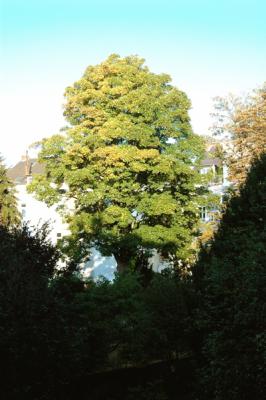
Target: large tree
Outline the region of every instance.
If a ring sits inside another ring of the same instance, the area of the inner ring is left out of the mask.
[[[16,192],[15,191],[14,185],[8,177],[7,175],[7,171],[4,165],[1,156],[0,158],[0,225],[5,226],[10,226],[17,225],[20,221],[20,215],[17,206]]]
[[[71,241],[85,245],[95,246],[104,254],[114,254],[120,268],[122,270],[131,258],[147,259],[147,250],[156,248],[164,256],[183,260],[189,257],[194,228],[198,218],[198,185],[200,180],[197,168],[203,149],[202,140],[192,132],[188,113],[190,102],[185,94],[170,84],[170,77],[165,74],[158,75],[150,72],[144,64],[144,60],[134,56],[121,58],[117,55],[111,55],[107,60],[98,65],[88,67],[81,79],[65,90],[66,101],[64,114],[70,126],[59,134],[43,140],[39,160],[45,164],[46,174],[35,178],[29,189],[35,192],[38,198],[50,204],[60,202],[71,230]],[[74,200],[72,209],[62,206],[68,204],[67,199]]]
[[[252,161],[258,157],[266,151],[266,83],[261,87],[245,97],[241,98],[230,95],[226,98],[216,98],[215,105],[215,114],[214,112],[215,122],[213,128],[214,134],[224,138],[229,133],[229,139],[225,148],[225,157],[229,167],[230,174],[229,178],[238,185],[244,181],[251,165]]]
[[[246,184],[241,186],[239,195],[231,199],[209,253],[203,253],[194,273],[194,278],[202,293],[200,312],[196,313],[195,320],[202,326],[203,340],[203,358],[200,370],[203,381],[201,386],[204,392],[202,399],[225,400],[248,400],[252,398],[259,400],[265,399],[266,335],[265,305],[266,293],[266,226],[265,222],[266,214],[265,202],[266,198],[266,183],[265,179],[266,165],[266,154],[253,164],[247,177]],[[201,320],[197,320],[200,314]]]

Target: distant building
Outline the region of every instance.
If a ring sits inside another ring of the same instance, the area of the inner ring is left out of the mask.
[[[14,166],[8,169],[7,173],[8,177],[12,179],[16,186],[18,202],[18,206],[24,222],[28,221],[30,225],[35,226],[49,221],[50,227],[51,229],[50,238],[53,243],[56,243],[61,236],[67,234],[67,225],[63,223],[62,219],[56,210],[56,206],[48,207],[46,204],[35,199],[32,194],[27,193],[26,185],[31,182],[33,176],[44,172],[43,166],[35,159],[31,159],[26,155]]]
[[[28,183],[30,183],[34,175],[44,173],[44,167],[35,159],[29,158],[27,153],[19,162],[12,167],[8,169],[7,174],[10,179],[12,179],[16,186],[18,202],[18,206],[24,222],[28,222],[30,226],[42,225],[44,223],[49,222],[50,232],[49,238],[54,244],[63,236],[69,234],[68,226],[63,221],[55,206],[48,207],[44,202],[39,201],[31,194],[27,193],[26,187]],[[89,261],[83,265],[82,271],[84,276],[95,278],[102,276],[110,280],[114,279],[114,274],[116,270],[116,262],[114,257],[104,257],[95,249],[91,249],[91,256]]]
[[[202,160],[201,165],[200,174],[212,174],[208,186],[209,190],[220,197],[220,202],[222,203],[224,195],[228,188],[231,184],[228,180],[228,168],[219,157],[216,156],[216,144],[210,144],[206,149],[205,158]],[[212,220],[212,216],[218,211],[216,208],[211,205],[200,208],[200,217],[203,222],[208,222]]]

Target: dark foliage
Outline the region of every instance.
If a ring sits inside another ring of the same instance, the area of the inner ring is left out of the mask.
[[[83,382],[89,381],[92,374],[110,369],[149,365],[153,362],[168,361],[168,369],[183,354],[189,350],[185,324],[188,312],[184,297],[185,287],[178,276],[168,273],[153,277],[150,283],[143,286],[143,279],[136,274],[128,274],[118,275],[113,283],[104,280],[96,282],[84,282],[71,273],[56,274],[57,252],[46,239],[45,229],[30,234],[27,227],[12,230],[0,229],[0,279],[1,283],[0,300],[0,373],[2,378],[1,398],[13,400],[22,398],[33,399],[56,399],[62,396],[66,399],[75,399],[77,386],[81,388]],[[148,377],[144,382],[139,384],[139,389],[144,391],[155,390],[157,383],[150,383]],[[128,395],[135,390],[129,375],[131,390],[124,388],[124,395]],[[91,398],[97,399],[97,389],[94,385],[95,396]]]
[[[266,205],[266,156],[264,155],[253,166],[239,195],[231,200],[209,253],[203,253],[200,261],[195,270],[195,283],[201,293],[202,305],[197,319],[203,339],[202,364],[201,373],[202,385],[206,390],[203,394],[203,399],[221,400],[225,399],[236,400],[263,399],[265,395],[266,339],[266,316],[265,312],[266,286],[266,231],[265,227]]]
[[[44,229],[32,235],[26,227],[9,231],[1,226],[0,231],[0,280],[1,284],[0,297],[0,372],[2,380],[1,389],[4,394],[2,398],[14,398],[25,395],[31,391],[33,385],[38,386],[49,361],[49,353],[48,344],[51,326],[47,325],[53,305],[49,296],[49,280],[53,277],[55,265],[57,260],[57,253],[45,240],[46,233]]]

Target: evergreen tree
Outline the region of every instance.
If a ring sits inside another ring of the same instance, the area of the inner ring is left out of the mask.
[[[7,175],[7,171],[3,163],[3,161],[0,157],[0,225],[7,226],[18,225],[20,221],[20,215],[17,206],[17,202],[15,189],[13,184]]]
[[[266,226],[265,222],[266,212],[266,183],[265,179],[266,167],[266,155],[264,154],[253,166],[247,178],[246,184],[241,188],[239,196],[233,198],[229,204],[209,254],[204,253],[195,271],[194,279],[201,289],[203,301],[200,313],[201,317],[200,324],[203,329],[203,356],[205,360],[205,367],[201,369],[203,377],[202,385],[206,390],[203,399],[222,400],[226,399],[235,400],[264,399],[265,394],[266,340],[265,306],[266,292]],[[199,280],[200,272],[204,271],[203,278]]]
[[[190,102],[185,94],[170,84],[170,77],[164,74],[158,75],[150,72],[144,64],[144,60],[134,56],[123,58],[112,54],[108,59],[99,65],[88,67],[81,79],[66,89],[65,115],[70,125],[65,132],[51,137],[43,141],[39,161],[45,163],[46,175],[37,177],[30,186],[30,191],[35,192],[38,198],[50,204],[60,203],[69,224],[71,232],[71,243],[95,246],[105,255],[114,254],[120,270],[124,269],[130,260],[136,264],[146,260],[151,249],[157,249],[163,256],[173,259],[185,260],[190,256],[193,237],[198,217],[198,189],[200,178],[197,169],[203,150],[202,140],[192,132],[188,112]],[[73,201],[72,211],[63,206],[69,204],[68,199]]]

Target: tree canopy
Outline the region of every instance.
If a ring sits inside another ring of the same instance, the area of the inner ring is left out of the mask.
[[[66,89],[65,116],[70,125],[62,132],[42,141],[39,160],[45,164],[46,174],[35,178],[29,190],[36,193],[38,198],[50,204],[60,203],[69,224],[73,241],[77,243],[96,246],[104,255],[114,254],[119,265],[123,266],[130,259],[146,255],[148,249],[156,249],[165,256],[183,260],[189,257],[190,247],[198,217],[198,186],[200,179],[197,169],[204,147],[201,139],[192,132],[188,113],[190,103],[186,95],[171,84],[169,75],[151,73],[144,64],[144,60],[134,56],[121,58],[117,55],[111,55],[107,60],[98,65],[88,67],[82,78]],[[64,208],[62,204],[67,204],[67,199],[72,199],[72,209]]]
[[[266,152],[266,82],[264,85],[244,98],[239,98],[231,95],[226,98],[216,98],[214,115],[215,119],[213,130],[216,135],[222,136],[229,133],[230,143],[226,146],[225,157],[229,167],[230,174],[229,179],[239,185],[244,182],[248,171],[253,161],[262,154]]]
[[[17,206],[17,202],[15,189],[13,184],[7,175],[7,171],[3,163],[3,161],[0,156],[0,225],[4,226],[8,226],[17,225],[20,221],[20,215]]]

